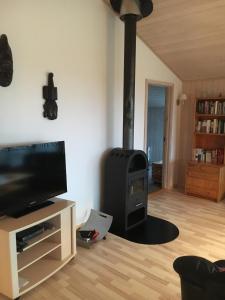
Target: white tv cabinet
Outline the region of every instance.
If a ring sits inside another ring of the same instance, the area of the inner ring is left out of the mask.
[[[75,213],[75,202],[54,198],[54,204],[38,210],[17,219],[9,217],[4,217],[0,219],[0,264],[1,268],[0,277],[0,293],[12,299],[16,299],[41,283],[55,273],[71,260],[76,254],[76,236]],[[23,252],[17,253],[16,236],[18,232],[47,221],[54,224],[53,229],[48,229],[38,236],[29,241],[27,247],[24,248]],[[22,282],[26,281],[26,285],[20,286]]]

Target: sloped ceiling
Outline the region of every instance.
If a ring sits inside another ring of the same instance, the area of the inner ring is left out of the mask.
[[[154,8],[152,15],[138,22],[138,35],[155,54],[172,70],[183,80],[191,80],[217,78],[225,77],[225,0],[153,0]],[[109,4],[109,0],[104,1]]]

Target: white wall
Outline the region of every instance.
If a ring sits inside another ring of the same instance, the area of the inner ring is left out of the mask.
[[[24,143],[60,140],[66,140],[66,150],[68,186],[68,192],[64,197],[78,201],[78,223],[84,219],[91,207],[99,208],[101,173],[101,158],[108,147],[121,146],[122,136],[123,51],[123,24],[101,0],[0,0],[0,34],[6,33],[12,49],[14,61],[14,76],[12,84],[6,88],[0,87],[0,145],[10,145]],[[175,83],[174,103],[181,88],[181,82],[138,38],[137,43],[137,70],[136,93],[135,130],[135,148],[143,149],[144,131],[145,80],[150,79]],[[53,122],[42,118],[42,86],[46,84],[47,75],[50,71],[54,73],[55,84],[58,88],[58,94],[59,118]],[[174,146],[170,156],[171,166],[176,160],[176,148],[177,136],[176,129],[177,113],[174,105],[173,131],[172,135]]]
[[[171,138],[168,169],[169,173],[168,184],[170,188],[177,185],[179,175],[180,157],[179,144],[180,132],[178,124],[180,124],[180,107],[176,106],[176,101],[182,90],[182,83],[174,73],[168,69],[168,67],[137,37],[137,48],[136,71],[135,120],[134,147],[137,149],[144,149],[144,118],[146,101],[145,103],[145,89],[146,79],[159,82],[170,83],[174,85],[173,102],[171,111],[172,115],[171,126]],[[113,54],[111,59],[108,62],[108,67],[110,71],[110,97],[108,97],[108,113],[110,123],[108,132],[108,136],[111,143],[110,145],[116,146],[121,145],[122,137],[122,129],[123,77],[123,50],[124,28],[122,22],[117,20],[113,16],[109,22],[110,26],[108,30],[110,38],[109,43],[110,54]],[[116,65],[111,65],[113,60]]]

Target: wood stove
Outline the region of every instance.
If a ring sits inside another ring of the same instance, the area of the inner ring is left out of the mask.
[[[111,228],[111,232],[116,233],[123,233],[139,224],[145,220],[147,216],[147,206],[148,184],[147,159],[145,154],[143,151],[135,150],[128,150],[117,148],[112,150],[106,160],[105,179],[105,202],[104,211],[112,215],[113,217],[113,222]]]
[[[117,234],[124,233],[133,228],[139,225],[146,220],[147,216],[148,177],[148,162],[146,154],[140,150],[134,150],[134,117],[135,95],[135,70],[136,48],[136,23],[141,19],[151,14],[153,7],[152,0],[110,0],[112,8],[118,13],[125,26],[124,61],[124,94],[123,117],[123,148],[117,148],[112,150],[107,157],[105,166],[104,201],[103,211],[106,213],[113,216],[113,222],[110,231]]]

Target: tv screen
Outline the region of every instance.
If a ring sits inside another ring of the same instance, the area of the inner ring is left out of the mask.
[[[36,206],[49,199],[67,191],[65,155],[65,146],[63,141],[55,142],[29,145],[25,146],[6,148],[0,150],[0,212],[10,215],[24,210],[29,207]]]

